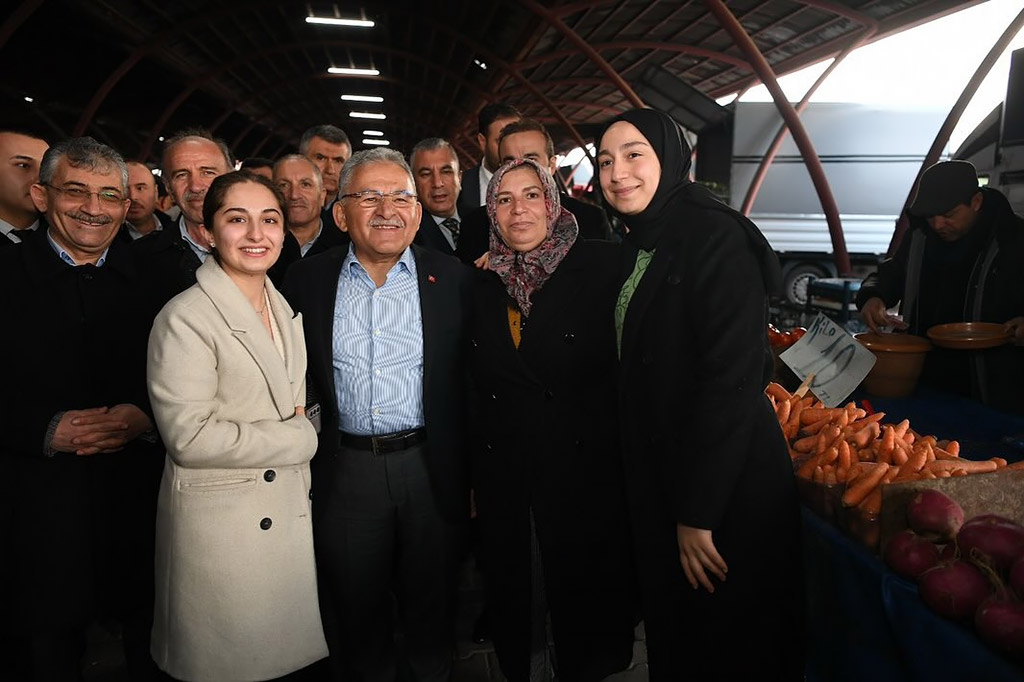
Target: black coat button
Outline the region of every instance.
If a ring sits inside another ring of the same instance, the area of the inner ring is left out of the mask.
[[[564,336],[564,339],[565,343],[570,344],[570,345],[574,343],[575,339],[575,335],[571,332],[567,332]]]
[[[268,517],[264,517],[260,522],[260,528],[263,530],[268,530],[271,528],[273,521]]]
[[[308,494],[308,497],[311,501],[313,498],[312,490],[310,490]]]
[[[273,469],[265,471],[263,478],[267,482],[273,482],[276,478],[276,473]]]

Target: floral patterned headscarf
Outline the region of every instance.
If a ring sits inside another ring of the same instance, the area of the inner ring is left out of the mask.
[[[559,193],[553,178],[547,169],[531,159],[515,159],[504,164],[493,174],[487,189],[486,207],[490,223],[489,269],[497,274],[524,316],[528,316],[531,308],[531,296],[543,286],[576,241],[579,231],[575,216],[561,206]],[[528,166],[536,172],[544,193],[547,222],[547,235],[539,245],[527,252],[519,252],[509,247],[504,241],[499,231],[496,215],[498,190],[502,179],[507,173],[523,166]]]

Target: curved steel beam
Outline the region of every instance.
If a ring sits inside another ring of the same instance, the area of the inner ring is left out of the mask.
[[[750,183],[740,211],[744,215],[749,215],[753,204],[764,178],[789,130],[783,121],[765,153]],[[794,108],[799,115],[804,110],[815,92],[847,56],[866,42],[875,32],[875,28],[867,28],[858,40],[852,43],[839,54],[808,89],[800,101]]]
[[[644,106],[642,99],[611,65],[592,47],[573,30],[564,23],[559,17],[535,0],[516,0],[553,27],[600,69],[634,107],[640,108]]]
[[[253,157],[257,156],[259,152],[270,140],[276,133],[273,131],[271,131],[256,145],[248,155],[248,157]]]
[[[313,47],[341,47],[372,50],[410,60],[453,79],[486,99],[492,99],[489,95],[472,83],[463,79],[448,69],[437,65],[414,53],[374,44],[339,40],[327,40],[323,41],[305,42],[283,44],[248,53],[228,63],[207,71],[190,81],[168,105],[152,128],[143,150],[148,153],[156,141],[157,137],[175,112],[196,90],[206,83],[243,64],[278,54],[307,49]],[[227,117],[225,116],[215,124],[214,128],[218,127]],[[343,77],[324,73],[324,77],[339,78]],[[386,80],[379,77],[369,77],[375,80]]]
[[[540,101],[548,108],[558,121],[564,125],[572,136],[586,152],[590,156],[590,152],[586,150],[586,144],[579,132],[550,99],[529,82],[521,73],[492,51],[460,34],[449,27],[429,19],[424,20],[436,30],[447,34],[463,43],[478,54],[484,56],[488,63],[493,64],[510,75],[524,86]]]
[[[24,0],[15,10],[11,12],[0,27],[0,48],[2,48],[14,33],[34,12],[43,2],[43,0]]]
[[[613,41],[596,44],[592,46],[594,50],[602,51],[612,49],[642,49],[691,54],[721,61],[742,68],[751,69],[749,62],[729,54],[692,45],[654,41],[628,40],[630,41]],[[516,68],[530,68],[551,61],[579,55],[578,51],[565,49],[552,51],[515,64]]]
[[[96,91],[93,97],[82,112],[72,134],[79,137],[85,131],[105,99],[121,79],[139,62],[145,57],[164,48],[167,44],[197,27],[212,21],[219,16],[230,15],[265,4],[271,4],[274,0],[242,0],[241,2],[229,3],[209,12],[204,11],[188,20],[174,24],[166,31],[134,49],[130,55],[117,67],[109,75]]]
[[[785,120],[802,155],[824,211],[829,228],[836,265],[841,276],[850,273],[851,267],[837,207],[822,166],[813,145],[796,112],[779,85],[769,64],[737,19],[724,4],[723,0],[703,0],[709,9],[731,36],[734,41],[747,56],[759,77],[771,93],[777,107]]]
[[[1024,8],[1011,21],[981,62],[945,119],[924,159],[910,190],[902,212],[897,222],[887,255],[894,254],[909,224],[908,209],[916,193],[921,177],[926,169],[937,162],[943,148],[947,143],[963,112],[988,74],[994,64],[1024,25]]]

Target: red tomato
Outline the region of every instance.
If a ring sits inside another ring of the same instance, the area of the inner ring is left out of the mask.
[[[794,342],[798,341],[806,332],[806,328],[800,327],[795,327],[788,332],[792,337]]]
[[[783,345],[784,341],[782,332],[773,325],[769,323],[767,332],[769,340],[771,346],[779,346]]]

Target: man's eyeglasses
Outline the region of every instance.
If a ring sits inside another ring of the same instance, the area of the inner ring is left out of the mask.
[[[385,200],[390,200],[396,209],[405,209],[413,207],[417,200],[416,195],[408,190],[399,190],[389,193],[384,193],[378,190],[365,190],[357,192],[341,195],[340,199],[353,198],[358,199],[358,205],[363,208],[370,209],[376,208],[382,205]]]
[[[65,188],[56,186],[48,183],[41,183],[45,186],[65,195],[70,199],[76,202],[85,202],[89,200],[91,196],[95,194],[100,202],[112,206],[120,206],[125,199],[121,194],[113,190],[104,190],[93,192],[81,187],[69,187]]]

